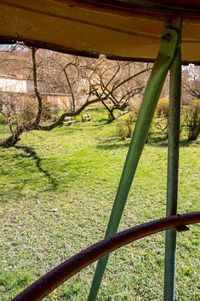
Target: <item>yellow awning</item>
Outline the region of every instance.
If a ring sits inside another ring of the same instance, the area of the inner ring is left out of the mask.
[[[2,43],[22,41],[30,45],[71,53],[83,55],[96,56],[100,54],[106,54],[108,58],[112,58],[149,61],[154,59],[157,54],[164,26],[173,18],[178,15],[183,16],[182,51],[182,57],[184,62],[193,62],[200,63],[200,0],[160,0],[146,1],[134,0],[88,1],[54,0],[0,0],[0,39]]]

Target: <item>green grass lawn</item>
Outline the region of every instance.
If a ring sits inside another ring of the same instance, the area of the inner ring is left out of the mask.
[[[124,161],[128,148],[129,140],[121,141],[116,135],[115,123],[105,124],[104,113],[91,110],[92,121],[58,128],[50,132],[35,132],[23,135],[22,139],[15,148],[5,149],[0,149],[0,217],[1,221],[0,236],[0,301],[8,301],[35,279],[59,263],[82,249],[103,238]],[[164,234],[162,233],[141,240],[120,249],[112,254],[97,301],[124,300],[131,301],[162,300],[163,292],[163,276]],[[150,141],[145,147],[119,230],[166,215],[165,214],[167,148],[165,142],[154,143]],[[176,301],[200,300],[200,225],[192,225],[189,231],[178,233],[177,260],[177,284]],[[180,152],[179,213],[199,210],[200,147],[198,142],[189,144],[182,142]],[[63,285],[45,299],[50,301],[67,300],[85,301],[87,296],[94,271],[95,265],[92,265]],[[5,127],[1,126],[1,139],[7,135]],[[99,122],[95,117],[100,114],[102,118]]]

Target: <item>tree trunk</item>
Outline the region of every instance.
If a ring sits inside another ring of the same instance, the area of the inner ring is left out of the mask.
[[[21,127],[19,128],[13,132],[11,136],[9,137],[3,142],[2,143],[0,146],[7,148],[15,146],[16,144],[20,139],[20,135],[25,131],[24,127]]]
[[[79,115],[86,107],[92,104],[99,102],[99,100],[98,99],[94,99],[83,104],[77,111],[73,112],[64,113],[53,123],[49,125],[43,126],[39,124],[37,124],[37,122],[24,126],[20,126],[14,131],[10,137],[9,137],[4,141],[0,144],[1,147],[5,147],[7,148],[15,146],[16,144],[20,139],[21,134],[25,132],[29,132],[35,130],[51,131],[52,130],[57,127],[62,125],[65,118],[66,117],[71,117]]]

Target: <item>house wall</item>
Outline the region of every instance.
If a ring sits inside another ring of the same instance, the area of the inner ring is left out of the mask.
[[[46,98],[51,107],[55,109],[65,109],[70,107],[68,106],[70,106],[68,97],[65,95],[46,95]]]
[[[11,78],[7,78],[2,76],[1,78],[0,76],[0,92],[7,93],[9,93],[11,98],[14,97],[17,102],[16,103],[17,107],[20,111],[21,107],[20,102],[20,98],[26,96],[30,97],[34,97],[34,84],[32,80],[19,79]],[[49,103],[52,109],[64,109],[69,108],[69,101],[68,97],[64,94],[54,93],[51,94],[45,91],[45,85],[43,82],[39,82],[38,85],[39,90],[43,99]],[[19,104],[18,106],[17,104],[18,102]]]
[[[27,85],[26,80],[21,80],[15,79],[3,78],[4,77],[0,78],[0,91],[5,92],[13,93],[11,92],[18,93],[26,93],[27,91]]]

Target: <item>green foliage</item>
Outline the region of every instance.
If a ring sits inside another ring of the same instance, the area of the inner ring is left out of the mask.
[[[163,117],[167,118],[169,113],[169,99],[165,97],[161,98],[160,98],[156,109],[156,113],[157,117]]]
[[[7,121],[5,117],[1,115],[0,116],[0,125],[6,125],[7,123]]]
[[[125,138],[129,138],[131,137],[132,129],[132,125],[128,117],[126,120],[121,121],[116,124],[117,132],[119,137],[123,140],[127,139]]]
[[[125,140],[127,138],[131,138],[134,122],[136,118],[136,115],[134,111],[120,118],[119,119],[116,123],[116,125],[117,135],[121,138],[119,139]]]
[[[187,130],[188,140],[190,141],[196,141],[200,133],[200,99],[196,99],[189,102],[185,109],[185,122]]]
[[[0,250],[0,301],[9,301],[28,284],[53,267],[79,251],[103,238],[118,184],[128,147],[128,142],[120,140],[116,136],[115,122],[107,125],[107,112],[100,109],[90,108],[89,113],[92,118],[91,122],[85,123],[78,122],[69,127],[58,128],[50,132],[35,132],[22,135],[22,139],[16,148],[0,149],[0,216],[1,222],[0,235],[1,239]],[[163,299],[163,275],[164,233],[146,238],[122,248],[114,253],[110,258],[108,267],[99,296],[97,301],[138,301],[151,300],[158,301]],[[136,176],[120,226],[120,230],[157,218],[165,216],[167,151],[166,144],[161,142],[156,144],[149,143],[145,147]],[[177,263],[177,291],[176,300],[200,300],[200,292],[198,288],[200,281],[200,275],[198,270],[199,262],[200,234],[198,225],[190,226],[190,231],[178,234]],[[199,210],[199,180],[200,174],[198,141],[180,148],[180,154],[179,213]],[[94,264],[81,272],[48,296],[44,301],[81,301],[86,300],[94,271]],[[5,127],[0,126],[0,135],[6,135]]]

